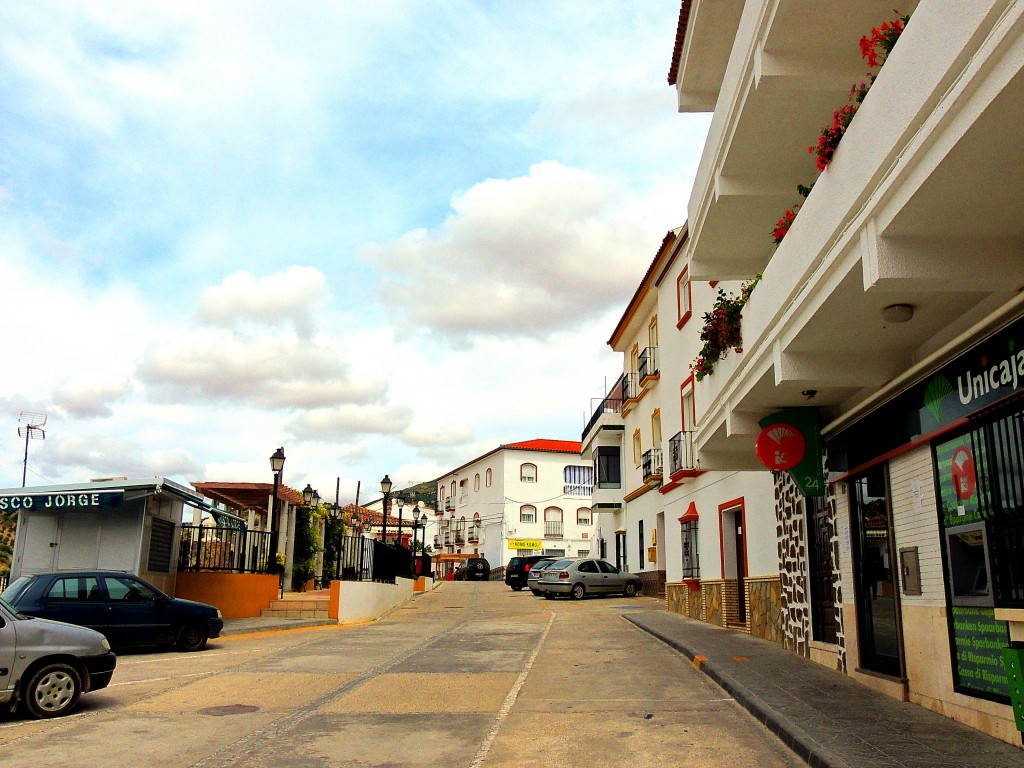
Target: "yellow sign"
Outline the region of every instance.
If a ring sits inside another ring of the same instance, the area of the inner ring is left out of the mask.
[[[527,550],[542,549],[542,540],[522,539],[510,539],[508,544],[509,548],[518,550],[520,549]]]

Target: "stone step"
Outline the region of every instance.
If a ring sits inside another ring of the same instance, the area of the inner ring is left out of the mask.
[[[329,598],[317,598],[311,599],[291,598],[276,599],[272,600],[269,608],[277,610],[328,610],[330,603]]]

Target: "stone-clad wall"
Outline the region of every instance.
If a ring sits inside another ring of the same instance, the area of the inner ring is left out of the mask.
[[[784,638],[783,631],[781,596],[781,580],[777,577],[758,577],[745,580],[747,596],[747,613],[749,629],[751,635],[782,644]]]
[[[774,472],[778,546],[781,583],[781,614],[783,643],[788,649],[806,657],[811,657],[812,629],[809,578],[808,542],[804,498],[788,473]],[[836,668],[845,672],[847,667],[843,624],[841,580],[839,566],[840,543],[836,522],[834,486],[829,485],[826,498],[828,529],[825,534],[831,542],[833,599],[837,632]]]

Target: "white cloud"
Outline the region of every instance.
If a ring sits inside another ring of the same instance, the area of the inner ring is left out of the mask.
[[[627,297],[638,275],[638,264],[646,264],[653,254],[651,228],[628,193],[592,173],[546,161],[531,167],[528,177],[483,181],[452,201],[453,212],[438,231],[413,231],[393,244],[368,251],[380,264],[393,306],[410,313],[412,322],[447,334],[545,337],[559,330],[575,326]],[[415,301],[424,295],[444,298],[431,302]]]
[[[313,330],[312,311],[328,297],[325,277],[321,271],[312,267],[292,266],[279,273],[259,278],[247,272],[238,272],[226,277],[221,284],[203,290],[200,297],[199,317],[205,323],[230,327],[250,322],[271,326],[290,323],[301,337],[309,337]]]
[[[113,414],[112,405],[126,397],[131,391],[131,383],[126,379],[100,379],[87,377],[73,379],[64,383],[55,389],[52,395],[53,403],[69,415],[81,418],[105,417]]]
[[[366,434],[401,434],[409,425],[414,414],[410,408],[402,406],[346,406],[304,410],[296,418],[291,421],[288,428],[295,438],[305,440],[343,440]]]
[[[96,435],[79,434],[66,437],[55,437],[48,440],[45,451],[40,451],[35,460],[45,476],[74,477],[78,479],[114,476],[140,477],[165,476],[203,477],[204,465],[190,452],[180,449],[149,449],[132,441],[109,435]]]
[[[307,341],[286,334],[245,337],[223,329],[185,329],[180,336],[162,339],[147,346],[138,369],[138,376],[161,397],[169,399],[202,400],[227,400],[270,408],[315,408],[341,404],[370,404],[383,397],[387,386],[378,380],[353,378],[343,360],[344,351],[337,341],[321,336]]]
[[[403,435],[403,440],[407,445],[418,448],[446,448],[463,445],[473,440],[473,431],[468,425],[458,425],[428,428],[421,426],[414,426],[407,429]]]

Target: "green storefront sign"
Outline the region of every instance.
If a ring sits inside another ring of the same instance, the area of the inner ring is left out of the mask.
[[[15,513],[21,511],[46,511],[88,509],[111,509],[119,507],[123,501],[123,491],[111,492],[74,492],[43,494],[13,494],[0,497],[0,512]]]

